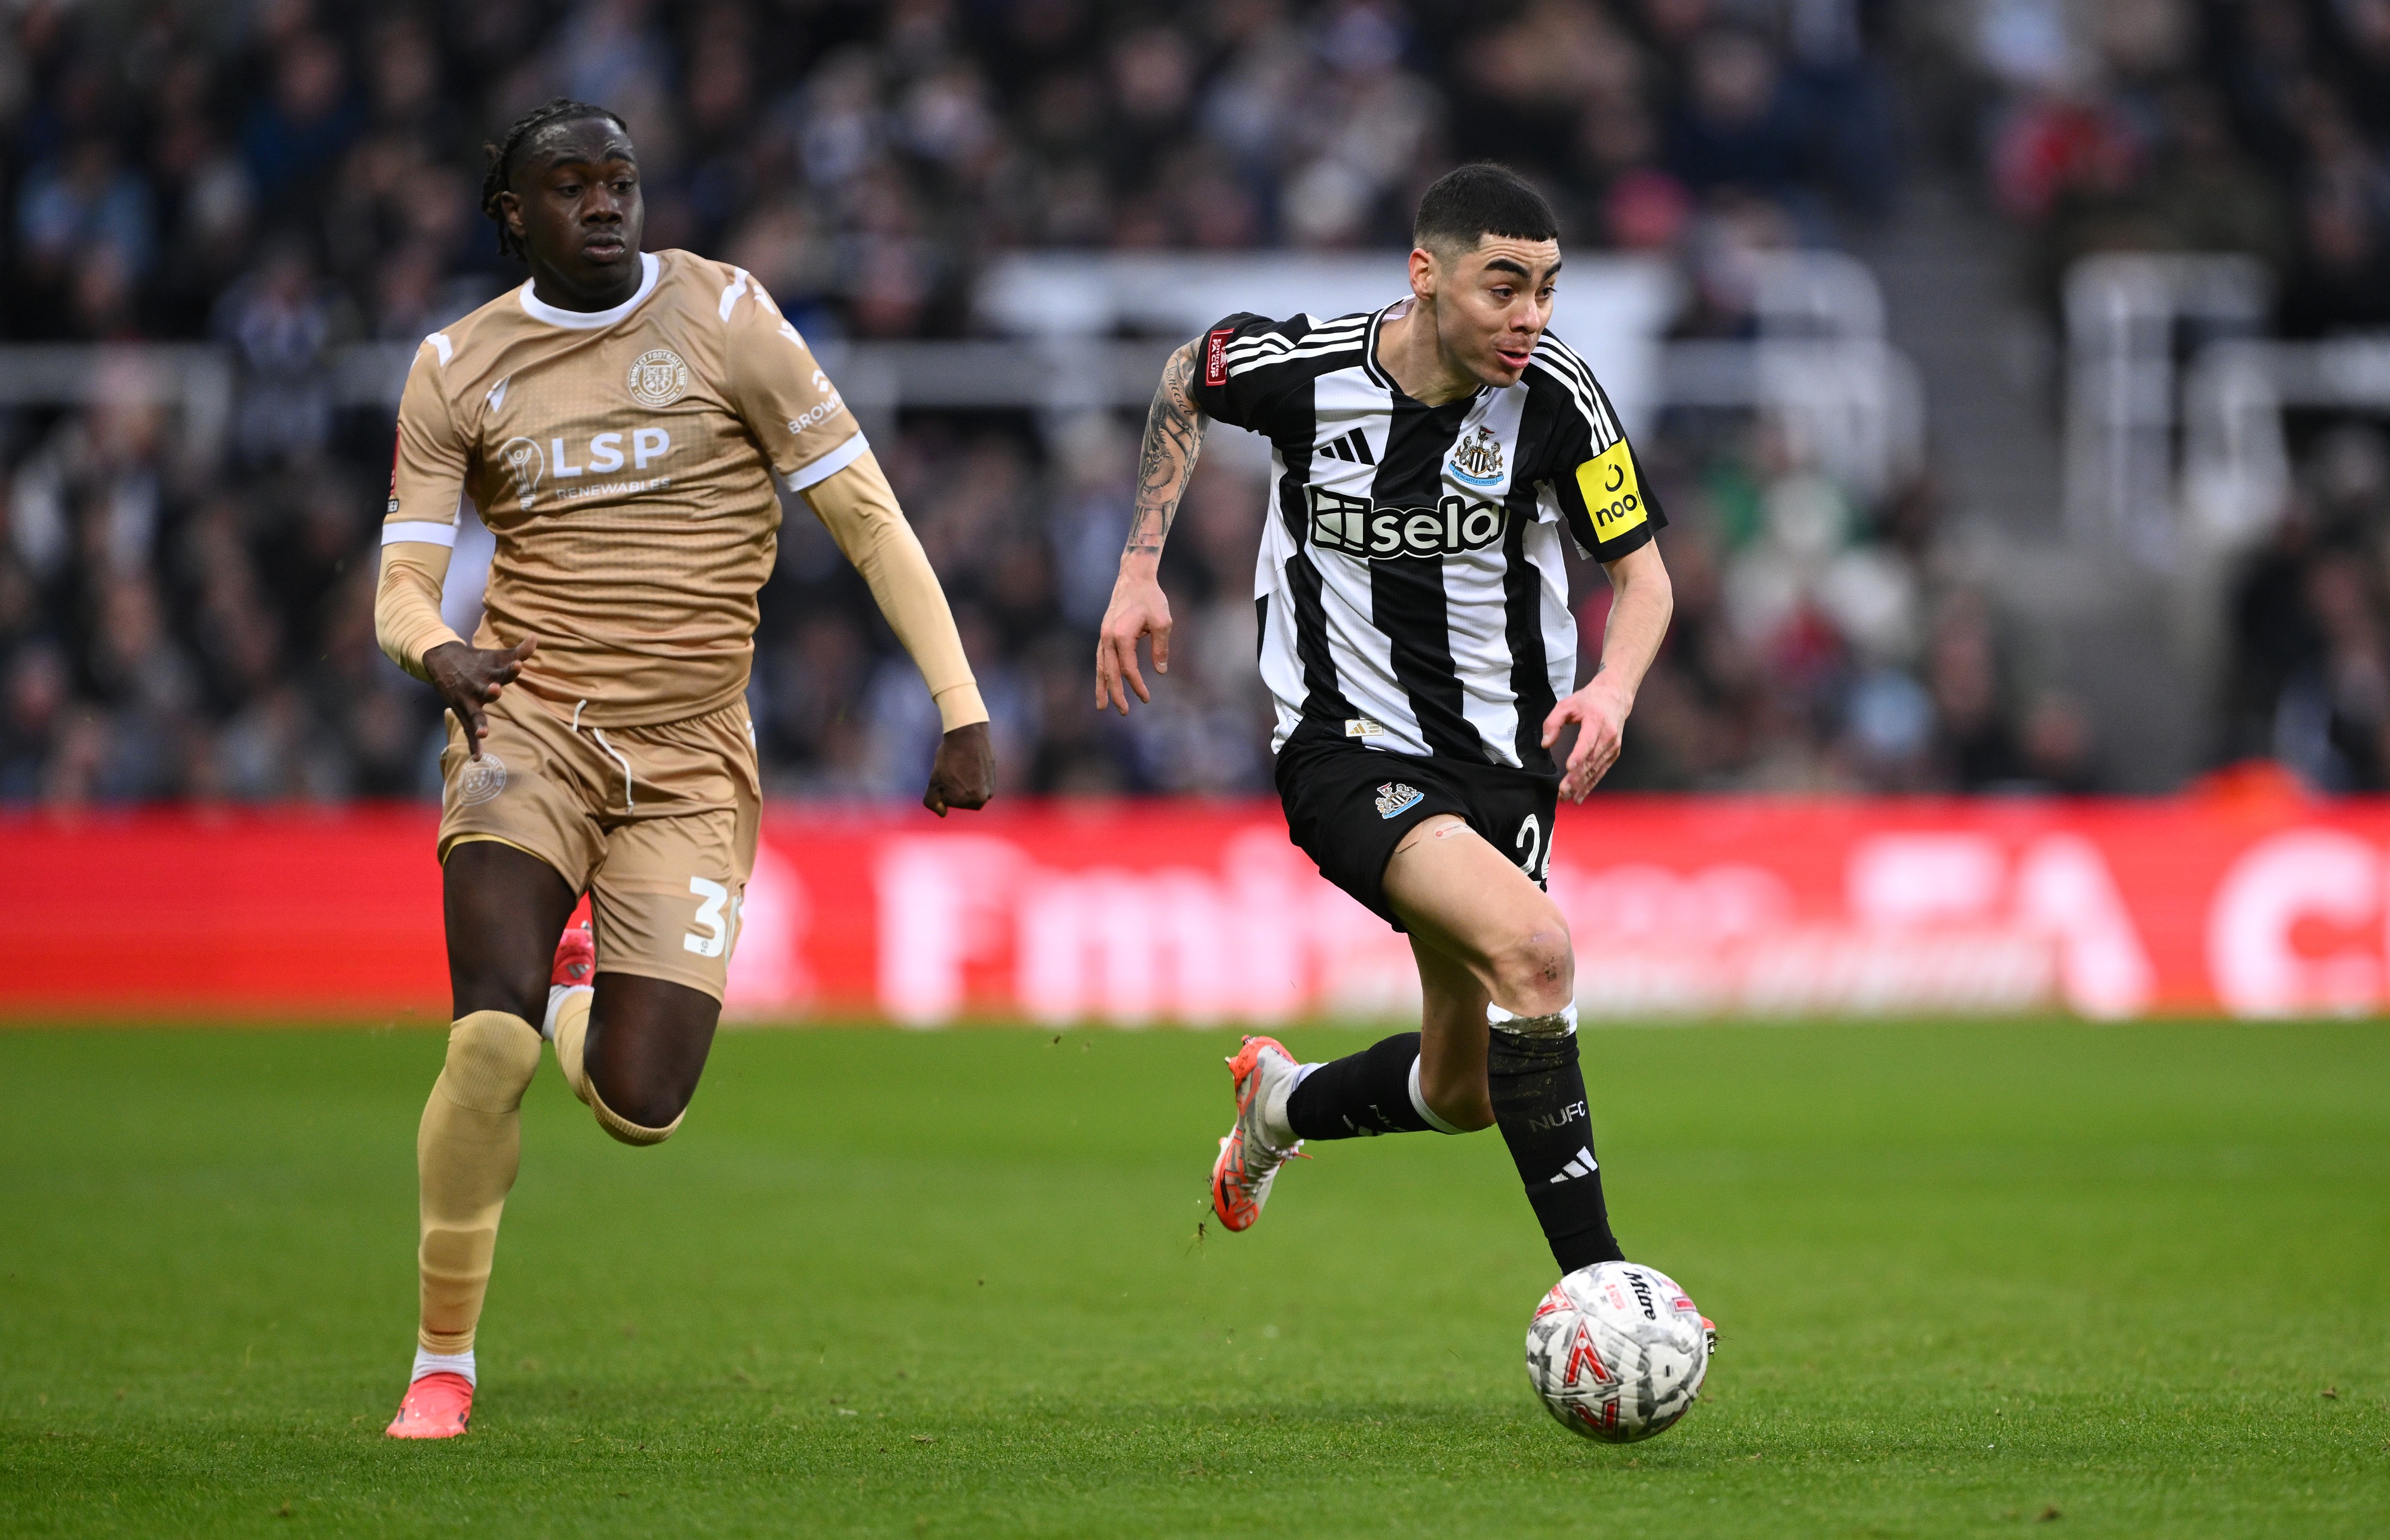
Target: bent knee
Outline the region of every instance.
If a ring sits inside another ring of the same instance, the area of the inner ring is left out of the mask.
[[[597,1122],[607,1134],[618,1142],[633,1148],[649,1148],[666,1142],[676,1131],[680,1119],[676,1117],[659,1126],[645,1125],[610,1115],[603,1108],[597,1110]]]
[[[1438,1131],[1455,1134],[1473,1133],[1493,1124],[1495,1121],[1485,1065],[1482,1062],[1457,1072],[1447,1061],[1438,1065],[1423,1055],[1415,1065],[1414,1105]]]
[[[1465,1134],[1478,1132],[1494,1125],[1497,1121],[1486,1088],[1481,1084],[1471,1091],[1440,1096],[1423,1085],[1421,1095],[1437,1119],[1453,1131]]]
[[[1556,908],[1518,929],[1492,956],[1496,1002],[1520,1014],[1543,1014],[1562,1008],[1574,995],[1574,953],[1565,921]]]
[[[619,1108],[601,1095],[593,1098],[591,1106],[597,1122],[605,1132],[619,1142],[635,1147],[646,1147],[663,1143],[675,1132],[686,1111],[686,1099],[674,1106],[660,1100],[634,1104],[628,1110]]]
[[[518,1107],[540,1063],[542,1039],[525,1021],[510,1013],[484,1009],[469,1013],[452,1024],[441,1081],[450,1097],[461,1106],[492,1112],[511,1112]]]
[[[625,1090],[594,1084],[596,1096],[593,1110],[607,1132],[623,1142],[637,1145],[659,1144],[671,1136],[685,1114],[691,1095],[665,1088],[643,1086]]]

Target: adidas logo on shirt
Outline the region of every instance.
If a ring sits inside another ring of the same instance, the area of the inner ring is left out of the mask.
[[[1321,452],[1332,457],[1362,465],[1373,465],[1377,463],[1363,431],[1357,427],[1322,446]]]

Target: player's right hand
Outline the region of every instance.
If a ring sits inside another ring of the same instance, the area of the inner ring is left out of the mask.
[[[922,804],[943,819],[951,808],[975,810],[984,806],[994,795],[994,760],[988,722],[982,722],[961,725],[943,734]]]
[[[510,648],[481,649],[460,642],[444,643],[427,651],[423,658],[424,670],[449,710],[454,712],[467,738],[469,758],[478,760],[480,739],[488,732],[484,707],[500,696],[502,687],[516,680],[522,665],[536,651],[536,638],[527,637]]]
[[[1127,691],[1133,690],[1139,701],[1150,703],[1150,696],[1138,670],[1137,647],[1140,638],[1150,635],[1152,661],[1157,674],[1166,674],[1172,622],[1167,599],[1154,576],[1122,571],[1099,630],[1097,658],[1096,708],[1100,712],[1109,703],[1124,716],[1128,710]]]

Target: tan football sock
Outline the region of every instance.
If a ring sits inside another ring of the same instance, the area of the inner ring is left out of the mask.
[[[590,1083],[584,1066],[584,1054],[594,993],[576,990],[558,1006],[553,1039],[559,1063],[579,1100],[590,1107],[598,1123],[610,1136],[625,1144],[646,1147],[668,1140],[683,1119],[678,1116],[662,1128],[650,1128],[628,1122],[607,1106]]]
[[[431,1092],[419,1126],[418,1149],[420,1200],[420,1346],[435,1354],[458,1354],[470,1350],[491,1273],[495,1239],[505,1200],[517,1175],[520,1158],[520,1103],[538,1066],[541,1039],[531,1024],[509,1013],[481,1010],[453,1024],[444,1066]]]

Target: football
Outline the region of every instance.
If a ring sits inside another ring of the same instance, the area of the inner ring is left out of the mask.
[[[1568,1274],[1551,1288],[1536,1309],[1526,1337],[1526,1364],[1531,1382],[1546,1407],[1562,1426],[1584,1437],[1620,1444],[1652,1437],[1677,1423],[1692,1405],[1703,1380],[1712,1346],[1710,1328],[1692,1301],[1674,1280],[1651,1268],[1625,1262],[1605,1262]]]

